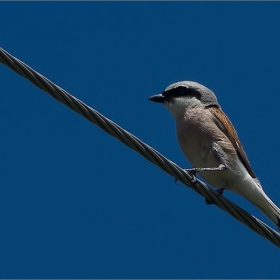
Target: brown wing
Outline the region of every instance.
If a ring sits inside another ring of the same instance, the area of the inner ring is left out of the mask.
[[[215,116],[219,121],[218,125],[229,138],[235,147],[240,158],[240,159],[250,175],[253,177],[251,178],[256,178],[256,176],[252,168],[245,152],[240,141],[239,141],[237,133],[234,128],[232,124],[228,118],[225,114],[220,108],[214,107],[210,107],[209,109]]]

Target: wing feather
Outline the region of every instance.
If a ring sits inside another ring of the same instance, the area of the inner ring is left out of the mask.
[[[212,112],[219,122],[218,125],[222,130],[229,138],[232,143],[236,149],[239,157],[245,167],[250,175],[253,177],[251,178],[256,178],[256,176],[251,166],[247,156],[240,141],[239,141],[237,133],[229,119],[221,109],[217,107],[209,107],[208,109]]]

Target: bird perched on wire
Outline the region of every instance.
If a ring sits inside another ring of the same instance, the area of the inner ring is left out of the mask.
[[[235,130],[232,124],[221,108],[214,93],[206,87],[198,83],[190,81],[182,81],[170,85],[161,93],[150,97],[148,100],[164,104],[174,117],[176,121],[176,129],[178,142],[182,151],[193,167],[192,169],[186,169],[194,176],[198,171],[204,180],[214,187],[218,189],[218,194],[222,194],[224,190],[229,190],[242,196],[252,203],[262,212],[280,229],[280,210],[265,193],[252,168]]]

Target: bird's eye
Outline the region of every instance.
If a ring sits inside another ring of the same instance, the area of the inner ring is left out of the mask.
[[[186,90],[187,88],[182,87],[178,87],[176,91],[175,92],[176,95],[178,96],[182,96],[186,95]]]

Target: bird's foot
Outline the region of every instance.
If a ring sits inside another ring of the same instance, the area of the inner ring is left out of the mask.
[[[195,183],[197,181],[196,174],[198,171],[196,168],[191,168],[193,169],[183,169],[186,171],[190,174],[192,178],[191,179],[191,183]]]
[[[194,168],[190,169],[184,169],[185,171],[189,173],[191,177],[192,177],[190,181],[192,182],[190,183],[195,183],[197,181],[196,174],[198,172],[197,168]],[[175,178],[175,184],[177,184],[178,180],[179,179]]]
[[[219,196],[223,195],[224,189],[222,188],[218,189],[217,188],[216,192],[218,196]],[[208,205],[215,204],[215,202],[208,199],[205,199],[206,204]]]

